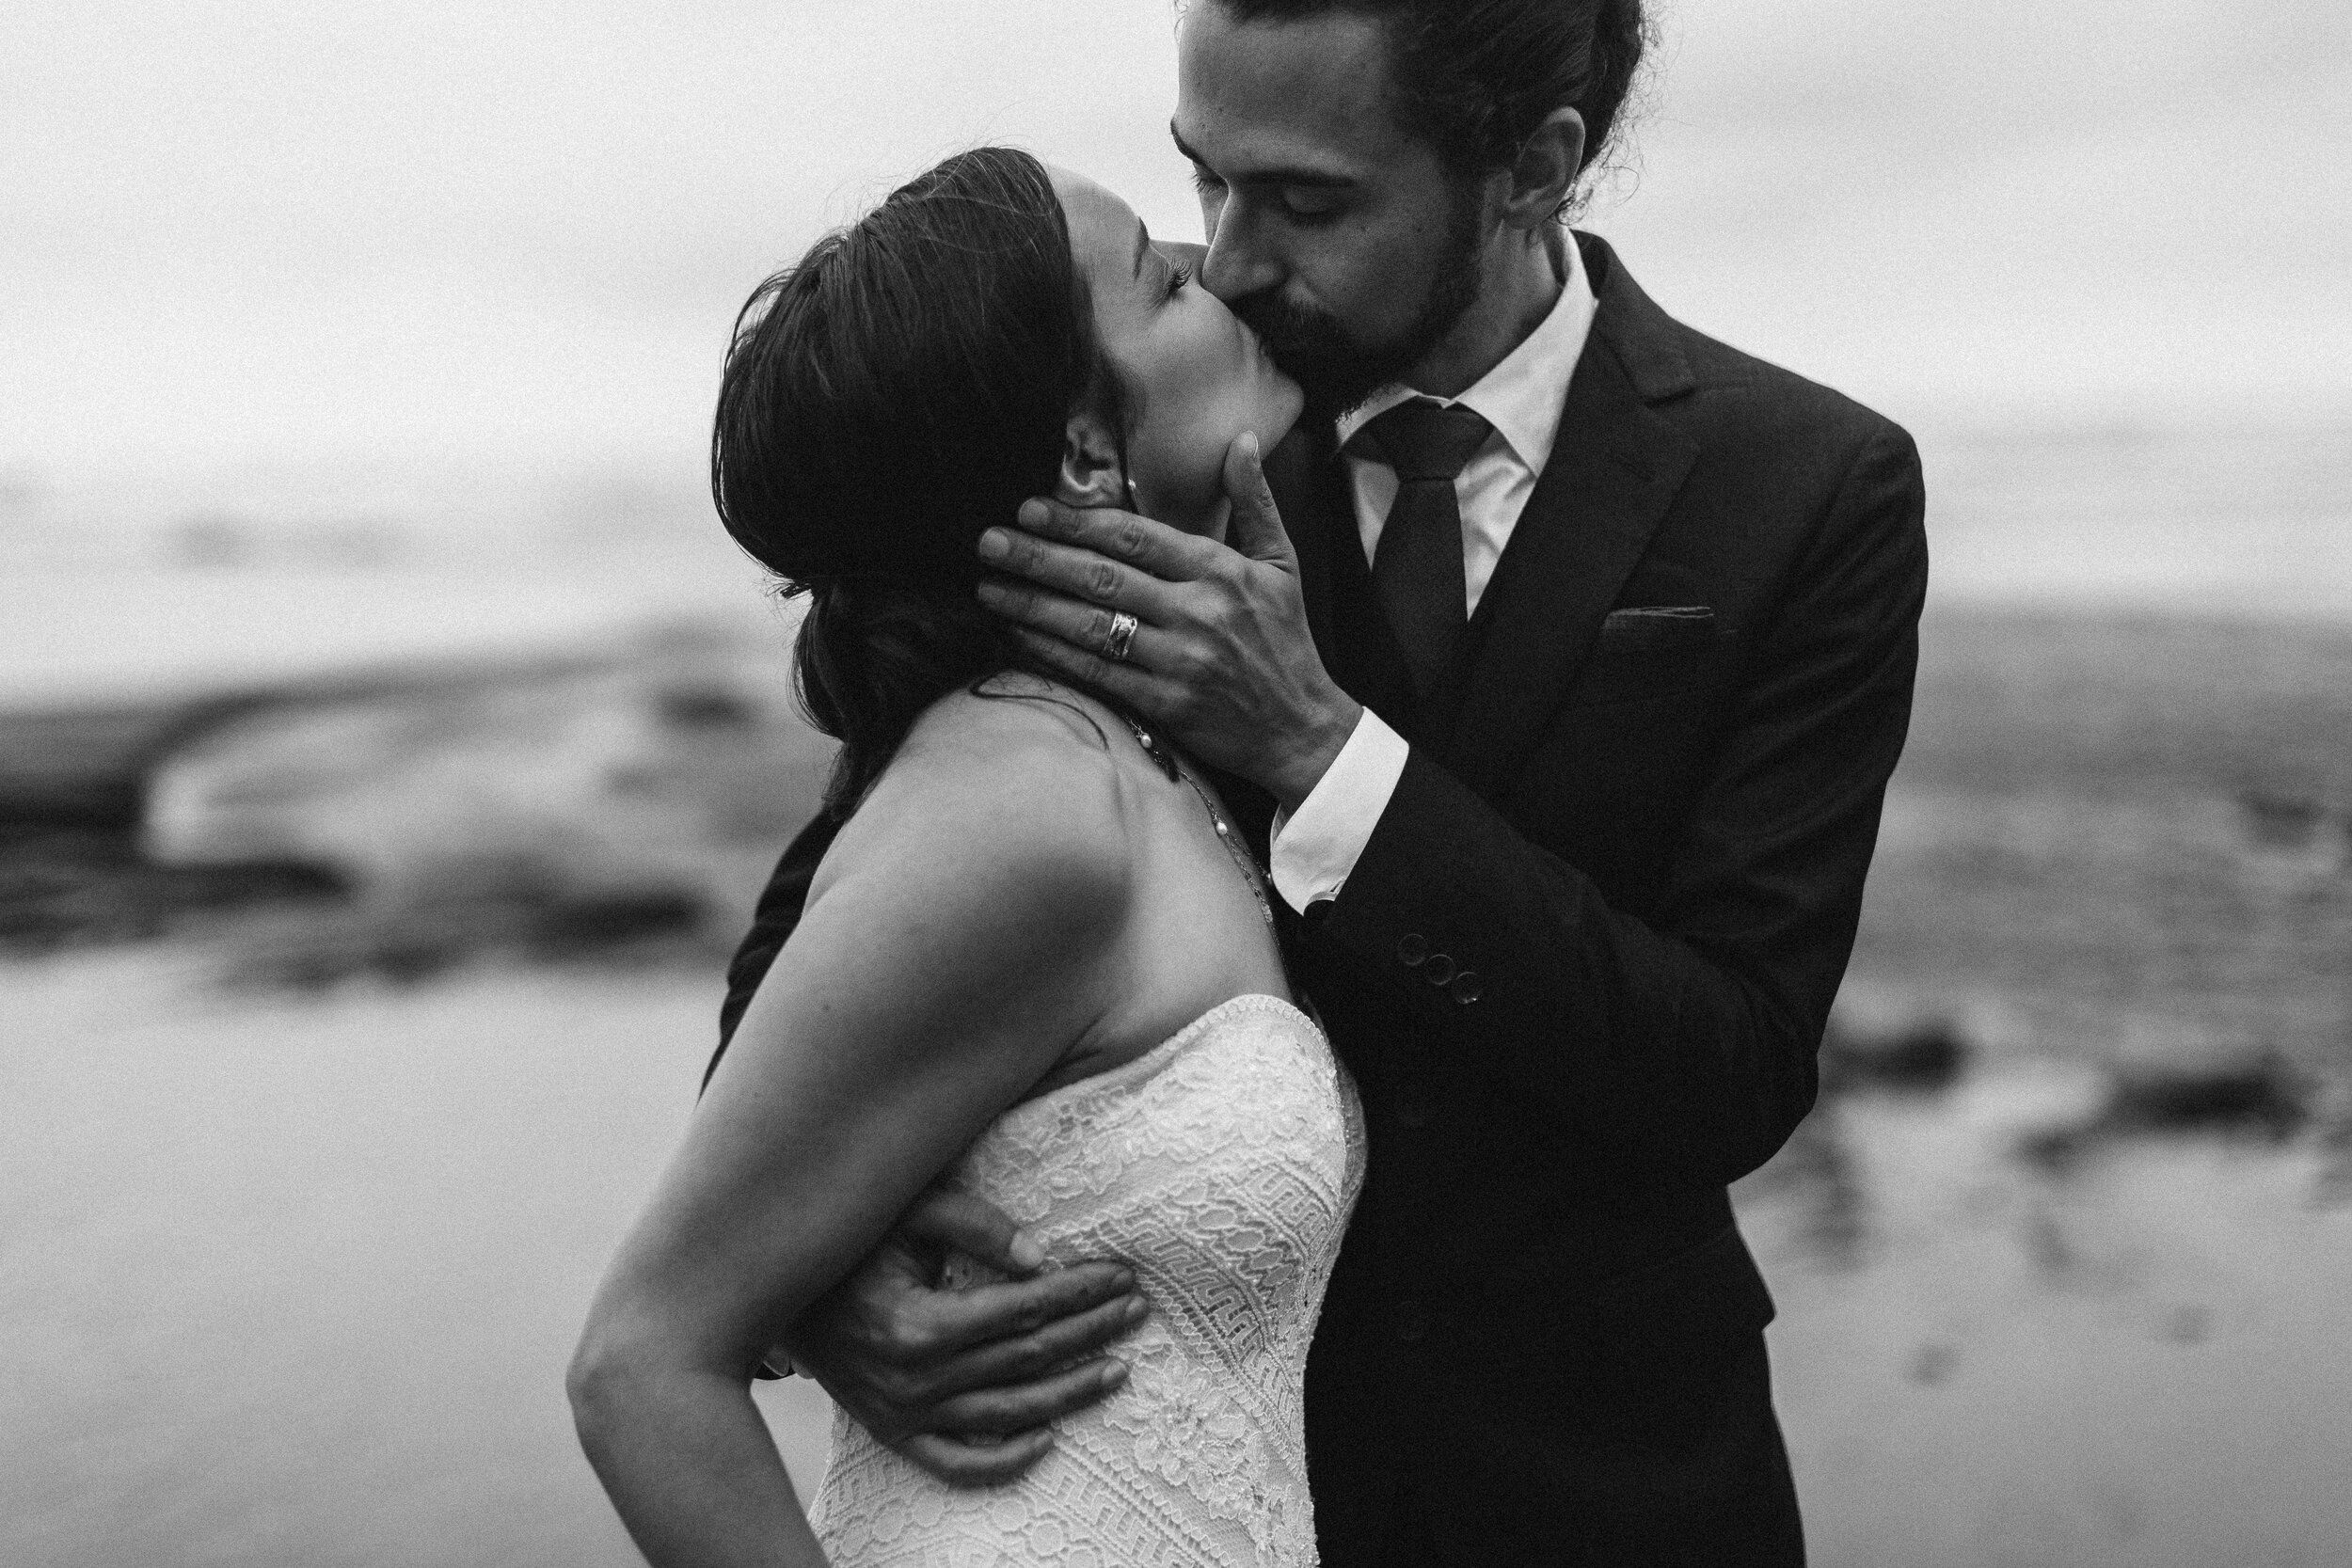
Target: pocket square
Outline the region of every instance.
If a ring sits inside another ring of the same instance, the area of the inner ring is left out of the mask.
[[[1721,635],[1711,606],[1651,606],[1618,609],[1608,613],[1601,626],[1600,641],[1604,645],[1633,650],[1692,646],[1709,641]]]

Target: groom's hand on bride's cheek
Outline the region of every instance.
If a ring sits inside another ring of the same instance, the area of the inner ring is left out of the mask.
[[[812,1375],[841,1406],[878,1438],[951,1485],[984,1485],[1014,1480],[1052,1448],[1048,1422],[1099,1401],[1125,1382],[1126,1366],[1104,1351],[1149,1315],[1130,1270],[1108,1262],[1087,1262],[1041,1271],[1042,1254],[994,1207],[966,1195],[934,1191],[910,1209],[893,1236],[794,1325],[787,1349],[796,1369]],[[930,1261],[944,1249],[961,1253],[1014,1278],[961,1291],[934,1287]]]
[[[981,602],[1017,624],[1024,645],[1041,665],[1134,709],[1204,761],[1259,784],[1295,809],[1343,746],[1362,710],[1326,672],[1309,630],[1295,557],[1262,471],[1255,436],[1244,433],[1228,451],[1223,480],[1232,506],[1228,546],[1115,509],[1080,510],[1041,499],[1024,503],[1016,528],[991,528],[979,543],[983,562],[1005,577],[980,584]]]

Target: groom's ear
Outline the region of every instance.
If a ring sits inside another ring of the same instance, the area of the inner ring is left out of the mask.
[[[1073,414],[1066,425],[1063,452],[1054,499],[1072,507],[1120,507],[1125,504],[1127,487],[1118,441],[1107,420],[1098,414],[1084,411]]]
[[[1550,224],[1574,195],[1585,143],[1585,125],[1579,111],[1564,106],[1549,113],[1524,143],[1511,167],[1495,177],[1488,189],[1500,195],[1499,221],[1524,232],[1539,231]]]

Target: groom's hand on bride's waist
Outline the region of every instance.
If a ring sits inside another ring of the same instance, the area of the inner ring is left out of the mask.
[[[1127,1367],[1104,1350],[1148,1315],[1130,1269],[1099,1261],[1048,1269],[1042,1253],[1000,1212],[978,1198],[945,1191],[930,1193],[908,1211],[890,1238],[795,1323],[784,1353],[877,1438],[952,1485],[984,1485],[1013,1480],[1053,1446],[1048,1422],[1096,1402],[1124,1383]],[[960,1253],[1012,1278],[964,1289],[940,1288],[933,1261],[945,1252]]]
[[[980,584],[981,602],[1018,625],[1023,643],[1042,665],[1131,707],[1204,761],[1257,784],[1295,810],[1346,743],[1362,710],[1327,673],[1311,640],[1295,556],[1262,471],[1255,436],[1244,433],[1227,453],[1223,481],[1232,508],[1228,545],[1113,509],[1077,509],[1040,498],[1023,505],[1015,527],[990,529],[979,543],[983,562],[1005,577]]]

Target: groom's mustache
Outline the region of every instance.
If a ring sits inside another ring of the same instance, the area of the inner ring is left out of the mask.
[[[1230,308],[1258,335],[1275,364],[1301,386],[1310,410],[1327,416],[1337,415],[1372,391],[1383,376],[1335,316],[1296,306],[1273,290],[1228,302]]]

